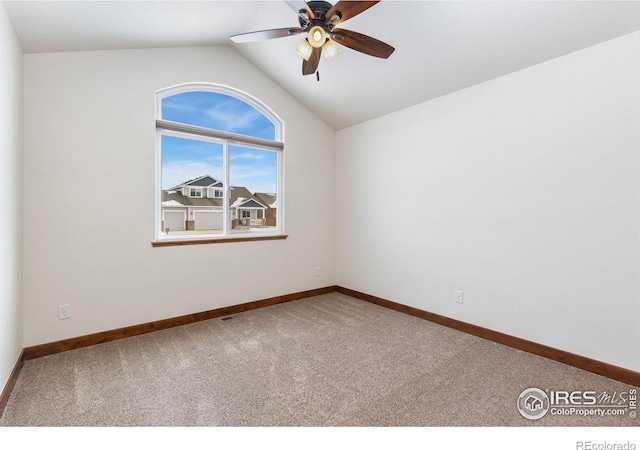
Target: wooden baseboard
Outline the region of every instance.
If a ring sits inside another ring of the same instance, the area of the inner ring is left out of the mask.
[[[24,348],[25,359],[31,359],[62,352],[148,333],[211,319],[227,316],[238,313],[273,305],[329,293],[336,291],[336,286],[315,289],[241,304],[182,316],[102,332]]]
[[[343,287],[337,286],[336,291],[352,297],[367,301],[390,309],[411,315],[432,322],[495,342],[520,350],[550,359],[631,385],[640,387],[640,373],[627,369],[561,350],[471,324],[408,306]]]
[[[11,393],[16,382],[25,360],[25,352],[26,351],[22,350],[10,375],[4,388],[0,394],[0,417],[2,416],[5,407],[9,399]]]
[[[14,373],[16,377],[24,360],[35,358],[161,330],[230,315],[277,304],[330,293],[337,292],[426,320],[520,350],[534,354],[635,386],[640,387],[640,373],[582,356],[478,326],[422,310],[385,299],[339,286],[329,286],[321,288],[251,302],[128,327],[82,336],[25,348]],[[10,379],[0,398],[0,412],[11,390]]]

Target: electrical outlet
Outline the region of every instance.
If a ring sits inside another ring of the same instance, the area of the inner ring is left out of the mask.
[[[58,308],[59,320],[62,320],[67,319],[71,317],[71,312],[69,303],[64,305],[59,305]]]
[[[320,267],[316,267],[315,270],[315,276],[318,277],[321,275],[321,269]]]
[[[464,302],[463,291],[460,291],[456,290],[455,293],[455,302],[461,304],[465,303]]]

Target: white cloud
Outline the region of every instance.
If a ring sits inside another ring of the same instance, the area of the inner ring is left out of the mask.
[[[208,163],[200,161],[175,161],[162,166],[162,189],[168,189],[184,182],[207,174],[212,176],[217,179],[222,179],[222,169],[220,165]]]
[[[234,154],[230,156],[230,160],[246,159],[255,160],[260,160],[264,159],[265,155],[264,151],[260,153],[254,152],[246,152],[244,153],[238,154]]]
[[[275,168],[265,167],[257,167],[254,165],[240,165],[236,164],[231,166],[230,172],[231,184],[238,186],[246,186],[252,193],[259,192],[276,192],[277,177]]]

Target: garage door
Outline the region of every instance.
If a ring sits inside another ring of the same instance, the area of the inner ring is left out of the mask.
[[[210,211],[196,211],[194,214],[195,225],[194,223],[195,230],[222,230],[222,212]]]
[[[185,211],[164,211],[163,215],[164,225],[165,231],[168,227],[172,231],[185,231]]]

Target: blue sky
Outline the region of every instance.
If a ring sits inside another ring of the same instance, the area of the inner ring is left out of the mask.
[[[275,140],[275,126],[261,113],[251,106],[237,99],[221,94],[209,92],[190,92],[167,97],[162,103],[162,119],[267,139]],[[222,145],[214,143],[168,136],[162,136],[162,188],[167,189],[199,176],[208,174],[222,181]],[[244,186],[252,192],[260,192],[275,193],[277,177],[277,152],[230,145],[230,185],[235,186]]]

